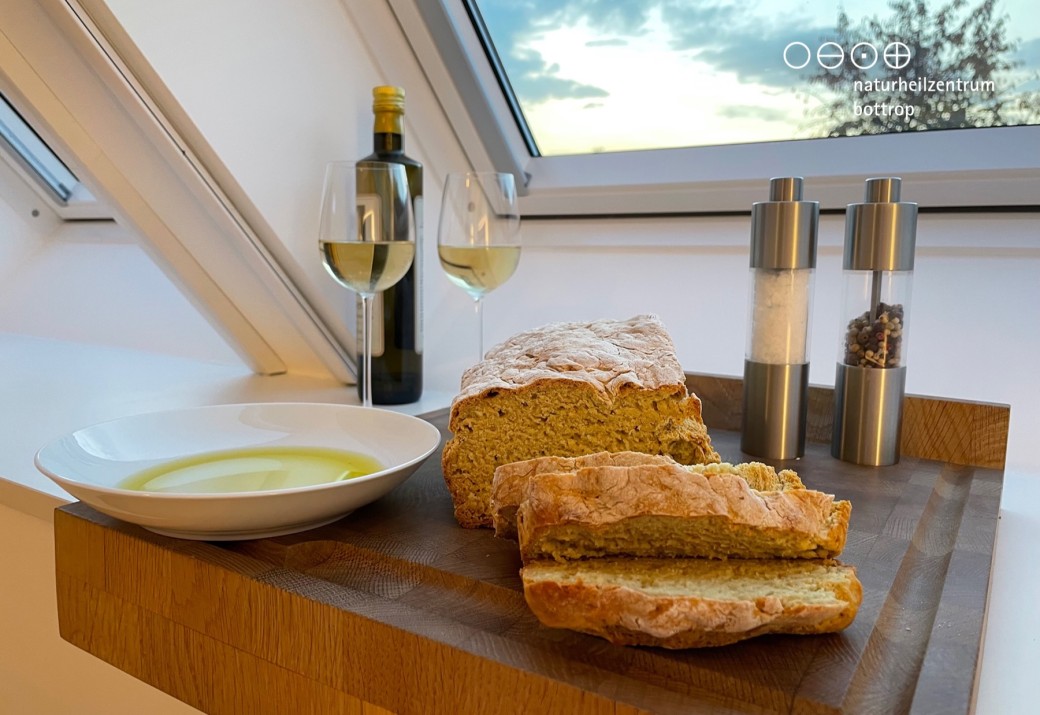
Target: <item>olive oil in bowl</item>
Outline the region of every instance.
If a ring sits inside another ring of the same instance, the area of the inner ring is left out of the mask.
[[[302,447],[256,447],[252,448],[205,453],[163,463],[132,475],[118,484],[119,488],[143,492],[193,494],[211,494],[277,490],[312,486],[346,480],[378,472],[384,468],[376,459],[360,453],[326,448]]]

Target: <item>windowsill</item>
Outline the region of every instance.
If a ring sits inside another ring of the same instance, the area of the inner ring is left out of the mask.
[[[59,436],[90,424],[127,415],[206,404],[275,401],[357,403],[355,389],[328,378],[287,375],[259,377],[243,366],[211,363],[154,353],[4,333],[0,333],[0,394],[4,395],[5,409],[0,410],[0,503],[49,522],[54,508],[72,500],[68,494],[34,468],[33,456],[40,447]],[[420,414],[447,407],[452,395],[428,391],[418,403],[390,408],[411,414]]]

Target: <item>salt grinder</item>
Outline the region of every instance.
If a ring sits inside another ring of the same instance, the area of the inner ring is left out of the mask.
[[[744,367],[741,448],[747,454],[770,459],[785,460],[803,456],[805,447],[809,368],[809,318],[817,250],[819,202],[802,200],[803,179],[799,177],[771,178],[769,201],[753,203],[750,260],[751,286],[747,344]]]
[[[835,383],[835,405],[832,440],[832,456],[851,463],[874,466],[892,465],[899,461],[903,401],[905,386],[908,313],[915,253],[917,204],[900,201],[900,178],[873,178],[866,180],[866,202],[847,206],[843,265],[844,273],[841,338]]]

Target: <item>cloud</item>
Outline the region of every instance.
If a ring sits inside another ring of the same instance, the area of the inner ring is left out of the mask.
[[[693,6],[677,0],[665,0],[672,23],[673,49],[687,52],[718,70],[736,73],[740,81],[783,87],[804,86],[812,65],[800,71],[786,66],[783,57],[784,48],[791,42],[803,42],[811,48],[817,47],[823,38],[829,39],[835,35],[835,25],[822,26],[794,15],[780,16],[763,16],[755,13],[752,5]]]
[[[1023,42],[1015,54],[1013,58],[1021,63],[1016,73],[1019,77],[1015,81],[1014,92],[1033,92],[1040,91],[1040,38],[1034,38],[1028,41]]]
[[[780,121],[787,122],[790,118],[789,114],[783,110],[757,105],[726,105],[719,107],[716,111],[716,115],[730,119],[755,119],[765,121]]]
[[[1040,70],[1040,37],[1038,37],[1022,43],[1015,55],[1015,59],[1020,60],[1023,64],[1023,68],[1035,71]]]
[[[783,87],[804,86],[816,67],[813,63],[801,70],[793,69],[784,62],[784,50],[791,42],[802,42],[813,51],[821,44],[820,38],[833,36],[833,29],[820,27],[806,29],[792,26],[755,31],[732,32],[711,46],[705,47],[697,57],[722,71],[733,71],[741,81]]]
[[[527,42],[540,34],[580,20],[582,12],[598,10],[595,6],[606,0],[589,0],[579,4],[585,10],[554,0],[514,0],[510,2],[487,2],[481,9],[482,17],[494,39],[496,48],[506,69],[511,87],[522,104],[538,104],[549,100],[571,98],[588,99],[608,97],[609,93],[602,88],[559,76],[559,66],[554,63],[550,64],[539,52],[529,49]],[[616,24],[624,24],[636,8],[627,7],[630,3],[622,2],[602,13],[596,13],[604,30]]]
[[[548,0],[543,3],[557,10],[564,24],[585,23],[592,29],[608,35],[627,35],[632,36],[642,34],[655,8],[655,2],[647,0],[569,0],[565,3],[558,0]]]
[[[780,17],[759,15],[750,5],[690,3],[678,0],[499,0],[482,5],[483,17],[494,38],[514,91],[524,104],[534,104],[561,98],[600,98],[610,96],[606,89],[559,76],[559,68],[530,47],[530,40],[560,27],[582,24],[606,38],[585,43],[588,47],[625,45],[630,39],[647,33],[651,19],[657,16],[664,18],[672,34],[672,47],[724,72],[734,72],[740,82],[770,85],[783,90],[805,86],[810,69],[793,70],[783,62],[783,49],[794,40],[816,48],[821,38],[833,35],[834,26],[822,27],[793,15]]]
[[[559,67],[556,63],[548,64],[539,52],[528,50],[514,53],[511,62],[507,64],[510,83],[517,96],[525,103],[537,103],[552,99],[565,99],[570,98],[587,99],[608,97],[609,93],[601,88],[559,76]]]

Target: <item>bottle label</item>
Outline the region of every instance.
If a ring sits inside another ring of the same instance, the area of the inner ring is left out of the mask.
[[[415,257],[414,276],[415,327],[414,344],[415,353],[422,355],[423,349],[423,339],[424,335],[423,320],[423,284],[422,253],[420,249],[424,244],[423,235],[424,220],[423,216],[424,198],[420,195],[414,199],[413,208],[417,246]]]
[[[356,198],[358,215],[358,228],[362,242],[371,242],[382,240],[383,225],[382,212],[382,201],[379,194],[363,194],[359,193]]]
[[[356,196],[358,213],[358,226],[364,242],[373,242],[382,240],[383,222],[381,211],[382,201],[379,194],[360,193]],[[373,357],[380,357],[384,351],[383,301],[381,293],[377,293],[371,301],[372,309],[372,335],[371,344]],[[363,305],[359,296],[356,300],[357,330],[358,341],[362,339],[363,332]],[[362,355],[360,341],[358,355]]]

